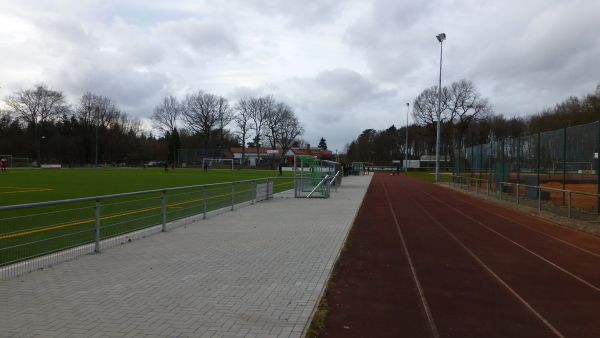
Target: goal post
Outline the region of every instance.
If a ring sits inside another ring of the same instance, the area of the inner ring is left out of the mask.
[[[7,167],[10,168],[28,168],[32,167],[32,159],[27,157],[16,157],[12,155],[6,154],[0,154],[0,159],[2,158],[6,158],[7,162]]]
[[[234,164],[233,159],[227,159],[219,158],[221,159],[213,158],[203,158],[202,162],[202,166],[203,168],[214,169],[234,169]]]
[[[7,167],[9,168],[13,168],[13,157],[12,155],[2,154],[0,155],[0,159],[5,158],[7,162]]]

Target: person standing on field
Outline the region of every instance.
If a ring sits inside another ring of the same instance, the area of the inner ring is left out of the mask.
[[[7,172],[7,168],[8,162],[6,158],[4,157],[3,156],[0,160],[0,167],[2,172]]]

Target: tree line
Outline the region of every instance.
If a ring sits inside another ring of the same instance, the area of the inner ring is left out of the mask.
[[[455,149],[467,146],[486,143],[510,137],[515,137],[598,121],[600,117],[600,84],[595,91],[580,98],[570,97],[551,108],[548,108],[528,117],[506,117],[493,111],[488,99],[482,96],[471,81],[463,79],[441,89],[441,123],[442,129],[440,150],[442,158],[452,160]],[[405,160],[406,149],[405,139],[407,127],[398,128],[394,125],[384,130],[364,129],[358,137],[346,145],[347,161],[365,161],[381,164],[391,164],[393,160]],[[415,122],[408,126],[408,159],[418,159],[423,155],[435,155],[436,133],[438,102],[438,86],[424,89],[417,97],[413,103],[412,115]]]
[[[152,125],[160,133],[156,137],[149,131],[143,129],[139,120],[122,111],[114,101],[108,97],[89,92],[82,95],[75,104],[70,104],[62,92],[48,88],[44,83],[31,88],[18,91],[3,100],[7,109],[0,110],[0,154],[32,158],[35,163],[60,163],[75,166],[101,163],[135,165],[154,159],[175,163],[177,148],[200,148],[223,149],[234,146],[240,146],[245,150],[247,145],[255,147],[257,152],[259,146],[280,147],[287,151],[303,132],[303,128],[292,109],[283,102],[279,102],[271,96],[242,98],[233,104],[223,97],[201,91],[188,95],[181,101],[171,95],[163,98],[151,114]]]

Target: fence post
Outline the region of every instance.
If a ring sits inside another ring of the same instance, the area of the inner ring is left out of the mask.
[[[231,210],[234,210],[235,198],[235,183],[232,183],[231,186]]]
[[[267,178],[266,191],[266,199],[269,200],[270,198],[269,189],[271,181],[271,179],[269,178]]]
[[[516,204],[519,205],[519,183],[517,183],[516,186]]]
[[[515,139],[517,139],[517,183],[520,183],[521,162],[521,143],[520,136],[519,136]]]
[[[500,200],[502,200],[503,188],[503,182],[499,182],[500,188]]]
[[[253,186],[252,190],[253,192],[251,204],[255,204],[256,194],[257,188],[257,184],[256,180],[252,180],[252,186]]]
[[[541,213],[541,186],[538,186],[538,209]]]
[[[597,154],[596,163],[597,186],[597,194],[599,194],[600,192],[600,120],[596,122],[598,127],[596,133],[597,143],[598,141],[597,148],[599,153]],[[600,195],[597,195],[597,214],[600,214]]]
[[[206,189],[204,186],[203,191],[203,219],[206,219],[207,215],[207,198]]]
[[[166,194],[166,190],[163,190],[162,193],[162,232],[166,232],[167,231],[166,227],[167,219],[167,211]]]
[[[571,210],[572,200],[572,196],[571,191],[568,191],[568,218],[571,218]]]
[[[99,198],[97,198],[95,204],[95,247],[94,251],[97,253],[101,253],[100,242],[100,214],[101,202]]]
[[[563,183],[562,187],[563,191],[562,196],[563,202],[562,200],[564,206],[565,203],[565,196],[564,191],[566,188],[566,166],[567,146],[567,127],[563,128]]]
[[[541,154],[541,133],[538,133],[537,137],[536,162],[537,183],[538,187],[541,184],[540,179],[540,164],[541,158],[540,160]]]

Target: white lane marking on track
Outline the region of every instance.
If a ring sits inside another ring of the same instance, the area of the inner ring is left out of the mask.
[[[431,333],[434,338],[438,338],[440,337],[435,323],[422,288],[420,282],[413,264],[413,262],[409,252],[401,229],[396,215],[391,203],[386,187],[382,184],[387,203],[392,214],[395,223],[396,229],[401,241],[408,262],[423,306],[431,331]]]
[[[489,213],[526,228],[532,231],[548,237],[556,240],[588,254],[592,255],[600,259],[600,254],[595,253],[591,251],[564,240],[531,227],[518,221],[498,213],[493,212],[481,207],[474,203],[470,203],[467,199],[460,199],[464,203],[475,207],[485,212]],[[546,223],[553,226],[557,226],[557,225],[547,221],[539,219],[540,222]]]
[[[452,233],[421,204],[415,200],[413,201],[420,206],[422,211],[435,223],[444,231],[460,246],[477,262],[491,275],[514,296],[558,337],[565,337],[562,333],[555,328],[546,318],[535,310],[532,305],[531,305],[513,289],[500,277],[489,267],[472,251]]]
[[[600,292],[600,288],[594,285],[580,277],[570,272],[564,268],[538,254],[515,241],[511,239],[491,228],[483,223],[468,215],[467,215],[458,209],[452,206],[440,199],[432,195],[425,193],[425,194],[443,204],[449,207],[466,218],[478,224],[486,229],[527,252],[531,254],[550,265],[577,280],[583,284],[593,289],[598,292]]]

